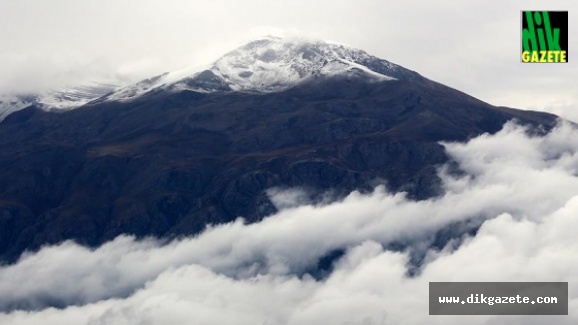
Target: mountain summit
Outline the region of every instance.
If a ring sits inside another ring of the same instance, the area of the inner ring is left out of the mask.
[[[443,190],[436,170],[450,161],[440,141],[464,141],[484,133],[496,133],[512,118],[541,132],[555,125],[556,115],[493,106],[399,66],[355,49],[331,43],[268,38],[247,44],[225,55],[203,70],[164,74],[114,92],[73,110],[57,113],[47,112],[33,106],[11,114],[0,123],[0,260],[12,261],[26,250],[71,239],[95,247],[122,234],[169,237],[201,232],[208,225],[232,221],[241,215],[249,222],[258,221],[275,212],[277,208],[268,194],[272,188],[305,188],[312,200],[321,199],[328,191],[338,197],[354,190],[370,191],[376,184],[386,184],[391,192],[405,191],[410,198],[420,200],[441,194]]]
[[[225,54],[208,67],[195,71],[185,70],[163,74],[127,87],[107,96],[109,100],[123,100],[135,98],[152,91],[161,89],[175,92],[187,90],[205,93],[231,91],[266,93],[283,91],[300,84],[323,77],[341,76],[348,77],[360,77],[369,80],[383,81],[399,79],[406,80],[417,80],[422,78],[419,74],[387,61],[368,54],[364,51],[344,45],[319,40],[287,39],[275,37],[269,37],[251,42]]]
[[[57,90],[51,90],[38,93],[26,94],[22,94],[0,95],[0,122],[6,117],[15,112],[33,105],[47,111],[59,111],[70,110],[82,106],[107,94],[120,87],[119,85],[111,81],[106,82],[89,82]]]

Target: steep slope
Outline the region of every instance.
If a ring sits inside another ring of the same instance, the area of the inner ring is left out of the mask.
[[[169,82],[161,76],[132,87],[136,96],[122,97],[128,87],[78,109],[55,115],[32,106],[13,114],[0,123],[0,254],[5,259],[13,259],[25,249],[34,249],[44,244],[73,239],[88,245],[97,245],[122,233],[163,236],[196,233],[209,224],[225,222],[243,216],[249,221],[256,221],[275,211],[266,191],[276,187],[300,187],[309,190],[313,198],[326,190],[338,196],[353,190],[369,190],[378,183],[385,183],[392,191],[407,191],[411,198],[420,199],[437,195],[440,191],[436,168],[448,161],[439,140],[462,141],[485,132],[495,133],[511,118],[545,131],[554,125],[556,117],[549,114],[494,107],[460,92],[429,80],[411,71],[357,51],[346,50],[337,57],[349,62],[335,73],[326,73],[325,65],[308,64],[306,72],[290,74],[302,68],[284,54],[278,62],[293,62],[289,65],[275,64],[268,73],[260,58],[266,51],[268,41],[252,43],[228,54],[208,69]],[[316,53],[310,62],[332,61],[335,51],[323,52],[326,43],[307,43],[296,52],[299,57],[310,50]],[[241,82],[222,66],[237,66],[230,62],[245,62],[239,71],[259,71],[260,77]],[[215,79],[213,84],[204,78],[210,72]],[[244,49],[255,47],[260,48],[250,55]],[[288,72],[279,75],[278,68]]]
[[[33,95],[2,95],[0,98],[0,122],[7,116],[17,111],[25,108],[29,106],[34,105],[37,101],[37,96]]]

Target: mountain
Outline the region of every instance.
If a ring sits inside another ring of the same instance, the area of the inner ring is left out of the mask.
[[[52,90],[37,94],[0,95],[0,122],[9,115],[24,108],[34,105],[47,111],[58,110],[67,110],[77,108],[105,95],[120,87],[117,83],[109,83],[91,82],[59,90]]]
[[[288,40],[276,37],[269,37],[248,43],[226,54],[211,65],[197,71],[189,69],[163,74],[124,88],[103,98],[105,100],[130,100],[155,91],[178,92],[186,90],[204,93],[235,91],[259,93],[266,93],[283,91],[302,83],[319,78],[341,75],[351,77],[357,75],[367,79],[378,81],[399,79],[417,81],[424,79],[419,74],[368,54],[361,50],[338,44],[321,41]]]
[[[272,188],[304,188],[314,202],[328,193],[337,198],[353,190],[368,191],[378,184],[386,184],[391,191],[406,191],[409,197],[418,200],[442,194],[436,168],[450,161],[439,141],[463,141],[486,132],[495,133],[508,121],[514,119],[540,132],[547,132],[557,122],[554,115],[493,106],[456,90],[430,80],[417,73],[353,48],[328,42],[268,38],[252,42],[224,55],[213,64],[198,70],[164,74],[115,91],[76,109],[56,114],[44,111],[35,105],[11,114],[0,125],[0,257],[9,262],[26,249],[36,249],[43,245],[73,239],[85,245],[95,246],[124,233],[146,236],[170,237],[200,232],[208,225],[231,221],[242,215],[248,222],[258,221],[277,210],[267,194]]]

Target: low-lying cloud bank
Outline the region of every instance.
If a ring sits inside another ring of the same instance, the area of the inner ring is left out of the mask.
[[[442,197],[418,202],[407,200],[403,194],[391,194],[381,187],[368,196],[353,192],[344,200],[320,206],[305,205],[295,206],[286,200],[302,198],[296,192],[275,194],[286,208],[259,223],[246,225],[242,220],[210,228],[198,236],[168,243],[153,240],[137,241],[130,237],[120,237],[93,251],[69,242],[46,248],[37,253],[23,256],[16,264],[0,268],[0,324],[9,324],[328,324],[541,324],[546,321],[558,324],[577,324],[578,318],[578,236],[578,130],[564,123],[544,137],[528,136],[523,128],[508,123],[499,134],[481,136],[465,144],[445,144],[447,151],[466,174],[457,177],[440,170],[446,191]],[[570,316],[428,316],[428,281],[568,281],[570,288]],[[470,221],[481,226],[477,233],[448,243],[441,251],[430,247],[436,233],[450,225]],[[321,258],[338,249],[346,250],[326,278],[318,281],[306,274]],[[407,276],[411,250],[422,250],[424,257],[420,272],[411,277]],[[403,251],[386,250],[391,243],[402,243],[409,248]]]

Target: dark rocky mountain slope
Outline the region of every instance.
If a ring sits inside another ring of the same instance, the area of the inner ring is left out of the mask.
[[[369,80],[364,73],[353,73],[314,77],[281,91],[269,92],[171,90],[155,89],[129,101],[101,100],[66,113],[48,113],[32,106],[8,116],[0,125],[0,257],[7,262],[16,258],[22,251],[69,239],[93,246],[125,233],[141,236],[175,236],[200,232],[207,224],[227,222],[242,216],[249,221],[256,221],[276,211],[265,191],[275,187],[304,187],[317,194],[329,190],[336,195],[343,195],[353,190],[371,190],[376,184],[385,182],[391,191],[407,191],[413,199],[422,199],[441,194],[435,169],[449,160],[438,141],[462,141],[486,132],[495,133],[508,121],[514,118],[523,123],[547,129],[554,125],[556,117],[548,114],[492,106],[460,92],[424,78],[413,72],[399,75],[395,80]]]

